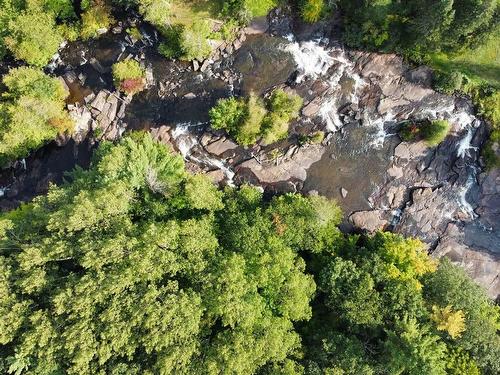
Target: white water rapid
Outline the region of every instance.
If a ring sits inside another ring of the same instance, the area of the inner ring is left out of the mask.
[[[225,162],[221,160],[211,156],[205,152],[199,143],[197,137],[189,130],[191,128],[203,125],[203,123],[198,123],[194,124],[188,123],[177,124],[171,134],[178,149],[184,159],[193,161],[198,164],[221,170],[224,174],[227,180],[227,185],[234,186],[233,179],[235,175],[231,168],[227,166]],[[193,155],[196,147],[197,154]]]

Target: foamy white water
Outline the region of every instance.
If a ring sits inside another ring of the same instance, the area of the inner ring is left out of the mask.
[[[204,152],[194,156],[193,153],[194,148],[199,145],[198,139],[190,132],[190,128],[202,125],[204,123],[189,124],[191,123],[182,123],[177,125],[171,133],[176,145],[184,159],[193,161],[193,162],[213,168],[221,170],[225,175],[228,186],[235,186],[233,181],[235,174],[229,166],[227,166],[225,162]]]
[[[468,151],[471,149],[476,149],[476,147],[472,146],[471,145],[472,136],[473,136],[472,128],[468,128],[466,135],[458,142],[457,147],[457,156],[463,158],[467,155],[468,155]]]
[[[297,77],[297,82],[301,82],[306,78],[316,79],[320,76],[325,74],[335,61],[332,56],[330,56],[329,51],[319,44],[319,41],[308,41],[300,43],[296,42],[288,44],[284,49],[292,54],[296,63],[299,74]]]

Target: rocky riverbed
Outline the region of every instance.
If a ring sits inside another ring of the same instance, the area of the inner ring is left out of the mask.
[[[467,98],[440,95],[430,88],[431,72],[425,67],[408,67],[399,56],[347,50],[336,41],[331,25],[317,25],[313,28],[299,24],[279,9],[267,19],[260,19],[241,32],[232,43],[217,44],[215,53],[208,60],[191,63],[168,61],[156,53],[157,36],[152,29],[133,20],[126,20],[96,41],[71,43],[64,47],[48,68],[61,78],[69,90],[68,107],[76,124],[75,134],[49,145],[0,174],[0,208],[9,209],[46,191],[50,182],[61,182],[65,171],[71,170],[75,165],[87,166],[93,149],[102,139],[117,140],[128,129],[145,129],[183,155],[192,171],[207,173],[218,184],[251,183],[271,192],[299,191],[308,194],[322,194],[337,200],[346,213],[343,229],[372,231],[386,229],[423,239],[435,256],[447,256],[463,266],[495,298],[500,292],[500,175],[498,170],[484,172],[480,157],[480,150],[487,136],[486,124],[474,115],[474,108]],[[240,147],[223,133],[210,131],[207,111],[219,98],[256,92],[264,96],[277,87],[298,92],[306,101],[300,118],[292,124],[289,139],[274,145],[259,144],[249,148]],[[439,147],[429,148],[423,142],[405,143],[397,136],[398,125],[409,119],[432,119],[447,118],[452,125],[452,132]],[[147,90],[133,97],[125,97],[113,89],[110,68],[114,62],[126,58],[136,58],[147,70]],[[322,144],[308,144],[303,137],[319,129],[327,134]],[[134,40],[124,32],[127,24],[137,24],[143,36],[141,40]]]

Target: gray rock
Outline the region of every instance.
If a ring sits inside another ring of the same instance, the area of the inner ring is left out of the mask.
[[[196,71],[198,71],[200,69],[200,65],[198,61],[197,60],[193,60],[192,62],[193,66],[193,70]]]
[[[340,189],[342,197],[345,198],[347,197],[348,191],[344,188],[343,187]]]
[[[350,215],[349,219],[353,224],[355,226],[361,229],[365,230],[369,232],[373,232],[384,229],[388,224],[388,220],[384,218],[384,212],[380,210],[374,210],[372,211],[362,211],[356,212]]]
[[[106,99],[109,94],[109,92],[105,90],[101,90],[103,91],[100,91],[92,102],[90,106],[100,112],[102,112],[103,109],[106,103]]]
[[[209,65],[210,65],[210,61],[211,60],[207,59],[206,60],[205,59],[201,65],[200,70],[202,72],[206,71]]]
[[[239,146],[238,145],[232,141],[224,137],[216,141],[208,144],[205,148],[209,153],[219,156],[223,154],[227,151],[235,149]]]

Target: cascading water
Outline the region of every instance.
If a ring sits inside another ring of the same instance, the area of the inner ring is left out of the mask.
[[[233,179],[235,175],[231,168],[226,165],[223,161],[207,154],[200,145],[196,136],[191,133],[190,128],[201,126],[203,123],[192,124],[188,123],[184,123],[180,124],[177,124],[171,134],[178,149],[181,154],[186,160],[190,160],[198,164],[221,170],[224,174],[227,180],[226,183],[230,186],[234,186]],[[196,155],[193,154],[196,147]]]
[[[469,127],[465,136],[458,142],[457,149],[457,156],[461,158],[463,158],[467,155],[468,155],[470,149],[476,149],[476,147],[472,146],[471,147],[471,142],[473,134],[473,129]]]

